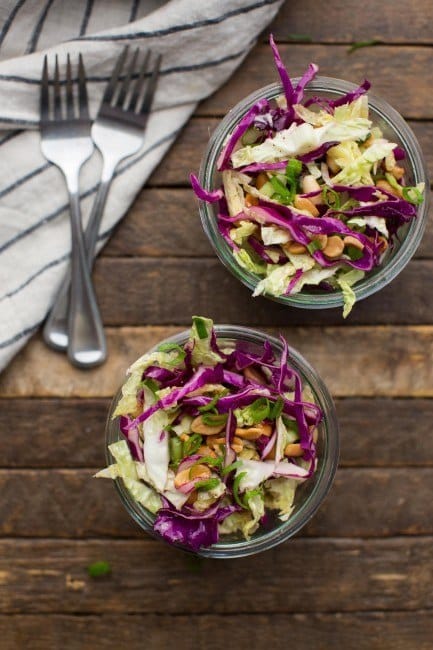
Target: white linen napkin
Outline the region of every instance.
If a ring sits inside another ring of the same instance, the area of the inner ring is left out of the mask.
[[[0,371],[44,321],[65,271],[70,252],[70,232],[67,194],[60,171],[46,161],[40,151],[40,139],[38,131],[40,78],[44,53],[58,54],[62,75],[67,52],[76,60],[78,52],[82,52],[86,68],[91,115],[95,116],[106,84],[116,60],[126,43],[163,54],[162,72],[143,147],[140,152],[121,164],[111,188],[99,236],[100,246],[106,242],[114,226],[123,216],[148,177],[171,145],[199,102],[217,89],[241,63],[260,33],[272,19],[283,0],[148,0],[85,0],[70,2],[56,2],[52,0],[0,0],[0,116]],[[81,177],[82,210],[84,221],[88,214],[97,188],[100,170],[100,157],[96,153],[83,169]]]

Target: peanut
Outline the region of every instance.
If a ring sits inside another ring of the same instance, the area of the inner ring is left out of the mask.
[[[185,433],[184,433],[179,436],[181,441],[185,442],[189,439],[189,435]]]
[[[343,240],[344,246],[352,246],[360,250],[361,252],[364,248],[364,244],[356,238],[350,235],[345,237],[344,238]]]
[[[189,472],[190,479],[199,478],[209,478],[211,474],[211,471],[209,467],[205,465],[197,464],[198,465],[193,465],[190,469],[190,474]]]
[[[260,190],[268,181],[268,178],[265,172],[260,172],[256,178],[256,188]]]
[[[272,433],[272,426],[266,423],[262,423],[253,427],[243,428],[236,428],[235,432],[238,437],[248,440],[255,440],[262,435],[269,437]]]
[[[197,499],[198,497],[197,491],[195,490],[193,490],[189,495],[187,501],[185,502],[189,505],[193,505]]]
[[[402,194],[401,189],[400,191],[395,188],[392,186],[385,180],[381,180],[377,181],[376,186],[378,189],[382,189],[396,196],[401,196]]]
[[[399,180],[404,176],[405,172],[404,168],[403,168],[399,166],[395,165],[391,171],[392,174],[396,180]]]
[[[256,206],[260,203],[259,202],[258,198],[248,193],[247,193],[245,197],[245,203],[246,207]]]
[[[332,259],[339,257],[343,253],[344,245],[343,240],[339,237],[335,235],[329,237],[326,246],[323,250],[324,255],[329,258]]]
[[[294,206],[296,209],[308,212],[314,217],[318,217],[319,213],[314,203],[308,198],[301,197],[298,195],[296,195],[294,201]]]
[[[244,377],[249,381],[262,385],[267,385],[266,379],[261,371],[251,367],[247,367],[243,372]]]
[[[208,436],[217,434],[221,432],[225,428],[225,424],[215,425],[208,425],[203,422],[203,416],[200,415],[193,420],[191,424],[191,429],[194,433],[198,433],[202,435]]]
[[[330,170],[333,174],[335,174],[339,172],[340,168],[335,161],[331,156],[327,155],[326,162]]]
[[[384,162],[386,171],[391,172],[394,167],[395,167],[396,163],[395,157],[393,152],[391,151],[385,158]]]
[[[225,438],[215,436],[211,438],[208,438],[208,442],[210,446],[216,449],[221,445],[225,445]],[[243,442],[240,438],[235,436],[232,441],[231,446],[236,453],[240,453],[243,448]]]
[[[299,457],[303,455],[303,450],[300,444],[298,443],[291,443],[287,444],[284,450],[284,455],[290,457]]]
[[[214,451],[208,446],[204,445],[202,445],[198,450],[196,453],[201,456],[205,456],[216,457],[216,455]],[[209,441],[209,437],[207,440]]]
[[[305,246],[297,242],[290,242],[290,243],[282,245],[283,250],[290,253],[294,255],[302,254],[306,252],[306,250],[307,250]]]
[[[315,196],[309,197],[309,200],[315,205],[322,204],[323,200],[322,199],[321,188],[319,184],[315,178],[311,175],[305,175],[301,181],[301,185],[303,193],[306,194],[312,192],[320,191],[320,193]]]

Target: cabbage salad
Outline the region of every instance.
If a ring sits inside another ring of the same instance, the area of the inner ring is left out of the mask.
[[[268,342],[258,354],[251,353],[242,341],[227,349],[219,347],[211,319],[194,316],[191,333],[187,344],[163,343],[157,350],[141,357],[131,366],[112,418],[118,418],[123,439],[110,445],[109,450],[115,462],[95,476],[122,480],[132,497],[155,516],[153,528],[166,541],[184,546],[195,551],[218,542],[220,535],[238,535],[247,539],[262,526],[269,525],[270,510],[276,519],[287,520],[292,512],[296,487],[314,474],[317,462],[316,457],[317,428],[322,419],[322,411],[315,403],[309,386],[303,386],[300,376],[289,364],[289,353],[286,341],[282,338],[283,352],[277,360]]]
[[[344,299],[344,318],[348,315],[355,301],[353,286],[382,262],[385,251],[394,244],[399,227],[416,217],[418,205],[423,201],[424,183],[412,188],[406,184],[405,170],[399,163],[407,154],[395,143],[388,141],[370,118],[367,92],[371,84],[366,80],[360,87],[336,100],[316,96],[306,100],[303,91],[318,72],[318,66],[312,63],[295,87],[292,82],[271,35],[271,45],[284,92],[274,100],[261,99],[248,110],[228,137],[218,159],[218,169],[222,177],[222,188],[210,192],[201,187],[197,178],[191,174],[191,182],[196,195],[204,201],[218,203],[218,228],[240,266],[259,277],[253,295],[266,294],[272,296],[293,295],[305,288],[309,291],[341,291]]]

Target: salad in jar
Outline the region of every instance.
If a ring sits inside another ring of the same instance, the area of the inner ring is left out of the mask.
[[[274,520],[288,521],[292,512],[297,487],[314,476],[318,463],[316,445],[323,412],[315,402],[311,388],[291,365],[288,345],[282,337],[281,357],[277,359],[268,341],[256,352],[238,342],[234,345],[218,341],[211,319],[194,316],[190,336],[184,345],[167,342],[140,358],[130,367],[112,416],[119,421],[119,440],[108,446],[113,463],[95,475],[99,477],[122,480],[132,499],[154,515],[152,530],[166,541],[194,551],[213,545],[225,537],[247,539]]]
[[[296,85],[291,80],[272,37],[271,46],[284,93],[274,99],[261,98],[248,109],[227,138],[219,155],[217,169],[221,177],[221,186],[213,190],[204,189],[196,176],[191,175],[192,186],[198,198],[206,202],[217,204],[217,221],[219,233],[228,245],[238,265],[258,278],[253,295],[288,296],[304,291],[311,293],[341,291],[344,301],[343,317],[349,314],[356,300],[354,286],[383,263],[386,256],[398,240],[400,227],[417,217],[417,208],[424,200],[424,183],[408,186],[404,164],[406,153],[397,143],[388,140],[371,118],[367,93],[371,85],[367,80],[356,89],[336,99],[320,96],[306,97],[304,92],[319,70],[313,62]]]

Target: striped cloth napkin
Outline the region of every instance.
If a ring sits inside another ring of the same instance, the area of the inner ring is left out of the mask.
[[[0,0],[0,149],[0,371],[43,323],[65,271],[70,252],[69,216],[67,194],[60,172],[46,161],[41,154],[38,127],[39,90],[43,54],[58,54],[62,75],[67,51],[75,61],[78,52],[82,52],[86,66],[91,114],[95,116],[106,82],[125,43],[160,52],[163,56],[162,72],[143,147],[140,152],[122,163],[112,185],[99,236],[100,248],[107,241],[115,225],[122,217],[152,171],[167,151],[199,102],[223,84],[241,63],[261,32],[276,14],[283,0],[158,0],[76,0],[67,3],[50,0]],[[98,184],[100,169],[99,157],[95,154],[82,171],[81,182],[83,220],[89,213]]]

